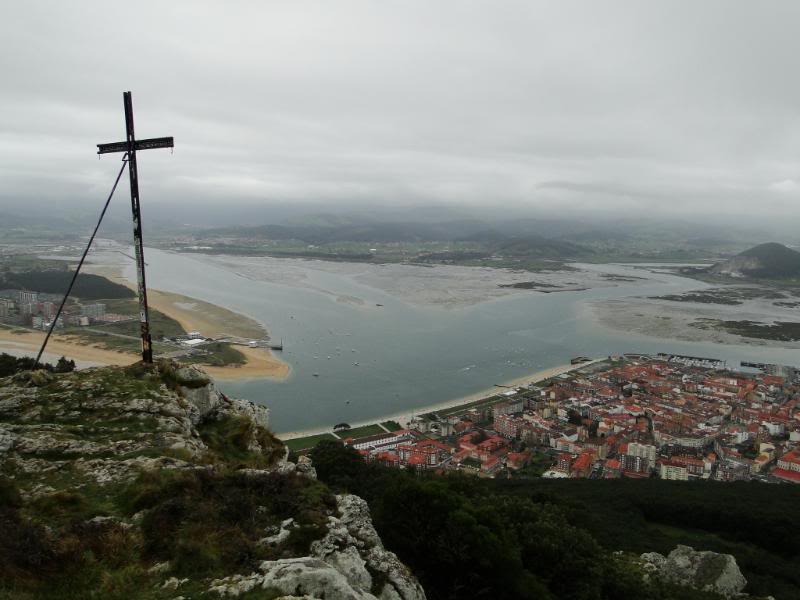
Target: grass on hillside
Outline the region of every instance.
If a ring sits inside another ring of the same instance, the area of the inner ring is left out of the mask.
[[[208,354],[200,354],[188,356],[181,359],[184,363],[216,366],[237,365],[244,364],[247,360],[244,354],[237,349],[232,344],[221,342],[216,342],[202,346],[202,349],[208,352]]]
[[[255,425],[252,420],[242,417],[229,417],[221,420],[205,422],[197,428],[203,442],[211,449],[210,459],[214,462],[220,462],[234,468],[265,468],[272,465],[283,455],[283,444],[268,431]],[[270,449],[267,453],[252,450],[248,448],[248,442],[254,435],[263,448]]]
[[[336,490],[344,489],[361,496],[369,502],[375,525],[385,545],[415,572],[431,600],[461,597],[460,590],[481,588],[486,598],[542,598],[696,600],[718,597],[694,589],[644,586],[633,559],[644,552],[668,553],[681,543],[697,549],[732,554],[749,583],[745,591],[758,597],[800,598],[800,538],[797,534],[800,517],[800,486],[753,483],[677,482],[658,480],[596,480],[484,479],[456,474],[445,476],[414,473],[365,462],[355,451],[340,444],[322,443],[310,453],[320,479]],[[536,589],[532,576],[546,585],[549,592]]]
[[[0,521],[3,525],[3,535],[0,539],[0,599],[26,599],[71,600],[75,598],[96,598],[106,600],[137,598],[160,600],[175,598],[177,591],[161,588],[164,580],[172,576],[190,579],[179,589],[182,597],[197,597],[207,589],[212,578],[256,571],[260,561],[306,555],[312,542],[327,532],[327,516],[335,507],[335,500],[324,484],[295,475],[246,476],[242,474],[199,470],[179,471],[161,470],[145,472],[130,484],[106,486],[102,495],[93,497],[94,490],[63,490],[24,503],[11,480],[0,477]],[[268,530],[290,516],[299,525],[285,542],[275,547],[258,543]],[[99,522],[89,521],[98,514],[131,520],[134,514],[144,514],[139,527],[124,527],[115,519]],[[157,563],[169,561],[169,572],[163,575],[149,571]],[[252,598],[273,598],[278,596],[265,590]]]

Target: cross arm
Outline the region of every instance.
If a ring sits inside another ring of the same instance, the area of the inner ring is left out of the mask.
[[[161,138],[154,138],[135,141],[135,151],[150,149],[161,148],[170,148],[174,147],[174,142],[173,137],[163,137]],[[122,152],[126,152],[129,150],[127,141],[104,144],[97,144],[99,154]]]

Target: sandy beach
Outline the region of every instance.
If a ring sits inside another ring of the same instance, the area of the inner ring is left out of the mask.
[[[67,336],[55,334],[48,340],[47,353],[51,355],[65,356],[69,359],[107,365],[128,365],[138,361],[140,356],[127,352],[116,351],[89,345],[84,341],[77,341]],[[23,333],[14,333],[20,329],[0,328],[0,351],[7,349],[22,351],[35,357],[45,337],[45,333],[27,330]]]
[[[267,336],[264,327],[254,319],[197,299],[177,294],[155,290],[148,290],[148,302],[149,306],[176,320],[187,331],[199,331],[208,338],[230,336],[259,339]],[[267,349],[235,346],[246,358],[246,364],[220,367],[202,366],[215,379],[226,380],[260,378],[280,380],[286,379],[291,374],[291,367]],[[127,365],[139,361],[139,355],[131,352],[117,351],[86,344],[85,340],[77,340],[67,336],[55,334],[48,340],[47,353],[76,360],[107,365]],[[46,333],[26,329],[24,333],[14,333],[12,329],[0,328],[0,352],[3,348],[36,355]],[[86,269],[133,288],[132,284],[122,277],[119,268],[105,266]]]
[[[219,306],[178,294],[148,289],[148,302],[150,306],[179,322],[186,331],[200,331],[204,336],[217,337],[233,336],[251,338],[263,338],[267,332],[257,321]],[[212,366],[203,366],[204,370],[217,379],[236,379],[257,378],[286,379],[292,370],[289,365],[272,354],[270,350],[263,348],[252,348],[238,345],[234,347],[246,357],[246,364],[220,367]]]
[[[268,378],[278,380],[284,380],[290,375],[291,371],[290,365],[273,355],[271,351],[263,348],[252,348],[236,345],[236,349],[246,356],[246,363],[242,365],[232,365],[223,367],[207,366],[201,367],[211,376],[219,380],[233,380],[257,378]]]
[[[353,428],[390,420],[396,421],[406,427],[411,420],[416,415],[452,408],[494,396],[502,391],[502,387],[494,386],[484,390],[465,396],[431,405],[416,408],[357,422],[350,423]],[[546,369],[498,384],[505,387],[524,387],[531,383],[535,383],[558,375],[582,368],[606,359],[601,358],[576,365],[568,364]],[[332,426],[298,431],[281,432],[276,434],[280,439],[285,440],[333,432]]]
[[[254,378],[267,378],[281,380],[287,378],[291,372],[290,366],[275,356],[267,349],[236,346],[237,350],[244,354],[247,360],[245,364],[220,367],[202,366],[214,379],[227,380]],[[140,355],[129,352],[111,350],[86,344],[84,340],[76,340],[68,336],[53,334],[48,342],[46,354],[61,356],[76,360],[105,365],[130,365],[140,360]],[[28,330],[23,333],[15,333],[10,329],[0,328],[0,351],[11,350],[35,356],[44,339],[45,333]],[[179,321],[185,327],[177,312],[169,313],[162,311]]]
[[[205,336],[215,338],[229,336],[258,339],[266,336],[266,331],[262,325],[253,319],[216,305],[193,298],[174,293],[157,290],[148,290],[148,303],[150,307],[155,309],[178,321],[186,331],[199,331]]]

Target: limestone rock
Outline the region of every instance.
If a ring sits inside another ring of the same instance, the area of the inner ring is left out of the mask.
[[[651,573],[652,577],[671,583],[688,586],[704,591],[717,593],[727,597],[732,597],[741,593],[747,583],[732,555],[705,551],[696,551],[689,546],[679,545],[666,557],[657,553],[647,553],[640,556],[645,570]]]
[[[317,475],[316,470],[312,463],[311,459],[308,456],[302,455],[298,458],[296,465],[296,472],[310,479],[317,479]]]
[[[11,430],[4,427],[0,426],[0,453],[5,453],[11,450],[15,442],[16,436]]]
[[[291,530],[298,527],[293,518],[288,518],[281,523],[279,527],[277,527],[271,531],[268,532],[272,534],[258,541],[258,543],[262,545],[273,546],[278,546],[289,538],[291,534]]]
[[[147,570],[148,573],[157,575],[159,574],[163,574],[169,571],[171,565],[170,565],[169,561],[166,561],[157,563]]]
[[[114,482],[129,481],[135,479],[141,470],[168,469],[188,469],[203,468],[182,460],[165,457],[137,457],[120,461],[111,459],[95,459],[87,460],[79,459],[74,462],[74,469],[86,475],[101,485]]]
[[[180,385],[181,392],[191,406],[197,410],[192,416],[193,423],[196,425],[218,408],[221,402],[221,396],[216,390],[214,384],[208,378],[202,370],[194,366],[180,368],[175,372],[180,382],[189,385]]]
[[[33,387],[39,387],[48,384],[54,380],[54,375],[47,371],[40,369],[41,370],[29,371],[22,371],[12,376],[12,380],[16,383]]]
[[[261,406],[247,400],[237,399],[232,399],[222,395],[224,401],[218,409],[218,413],[242,417],[252,420],[257,425],[267,429],[269,426],[269,408]]]
[[[187,578],[180,579],[176,577],[171,577],[164,582],[161,588],[167,590],[175,590],[189,581],[189,579]]]
[[[329,600],[425,600],[425,594],[416,579],[394,554],[385,549],[372,523],[367,503],[361,498],[351,495],[336,496],[339,513],[339,517],[329,516],[328,532],[322,539],[311,543],[311,556],[262,562],[260,572],[246,576],[238,575],[215,581],[209,591],[224,596],[235,597],[258,588],[274,588],[285,594],[298,594]],[[379,573],[385,582],[377,597],[373,593],[373,573]],[[285,521],[280,530],[284,530],[290,525]]]
[[[310,557],[301,557],[271,561],[265,561],[260,568],[261,573],[244,577],[236,576],[223,580],[214,581],[209,591],[224,597],[236,597],[258,588],[263,589],[272,588],[288,595],[300,595],[329,600],[378,600],[368,592],[353,589],[347,579],[337,570],[322,560]]]

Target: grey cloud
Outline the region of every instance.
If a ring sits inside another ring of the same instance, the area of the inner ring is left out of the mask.
[[[404,203],[441,202],[562,208],[566,206],[632,210],[737,211],[794,210],[800,141],[800,82],[794,73],[800,50],[800,5],[792,0],[758,3],[740,1],[478,2],[206,2],[190,1],[126,3],[106,0],[72,3],[40,1],[10,4],[0,25],[0,202],[36,197],[55,203],[95,196],[107,187],[115,159],[94,157],[94,144],[123,138],[121,91],[133,90],[139,136],[175,135],[175,155],[151,151],[140,160],[146,195],[164,202],[326,202],[347,201]]]

